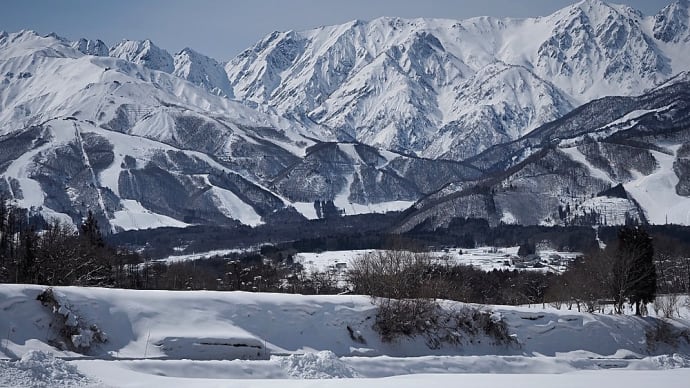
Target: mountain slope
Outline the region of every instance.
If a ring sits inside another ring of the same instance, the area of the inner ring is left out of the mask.
[[[0,94],[1,109],[0,146],[8,152],[0,164],[0,186],[22,205],[48,216],[79,222],[88,209],[95,210],[103,223],[115,230],[167,225],[179,226],[189,223],[223,223],[239,221],[253,226],[289,205],[261,186],[260,180],[296,161],[303,149],[312,142],[299,134],[302,129],[281,119],[260,114],[238,103],[210,95],[181,79],[118,59],[85,55],[56,38],[39,36],[31,32],[22,32],[0,39],[0,69],[5,76]],[[247,152],[259,157],[246,158]]]
[[[690,135],[690,83],[682,77],[678,82],[669,84],[639,97],[605,98],[591,102],[513,142],[495,146],[472,159],[472,163],[488,172],[482,179],[474,183],[451,184],[419,201],[407,212],[398,229],[407,230],[423,224],[428,227],[445,226],[455,217],[485,218],[493,223],[601,225],[635,222],[660,224],[667,223],[690,224],[690,201],[686,189],[688,172],[687,151]]]

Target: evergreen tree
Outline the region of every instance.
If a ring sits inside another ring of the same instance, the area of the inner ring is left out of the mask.
[[[36,253],[39,238],[33,227],[31,227],[21,231],[21,236],[20,238],[22,247],[18,265],[19,273],[20,277],[16,280],[24,283],[38,283],[39,271]]]
[[[656,271],[654,263],[654,251],[651,237],[642,229],[638,227],[630,228],[621,228],[618,234],[618,245],[614,260],[612,271],[612,284],[614,288],[614,298],[617,303],[618,312],[622,312],[622,304],[626,299],[635,304],[636,315],[641,315],[640,304],[645,304],[653,301],[656,293]]]
[[[81,226],[80,229],[82,237],[86,239],[90,245],[101,248],[105,246],[103,239],[102,234],[99,227],[98,222],[95,218],[91,210],[89,210],[88,213],[87,218]]]
[[[523,257],[524,257],[535,254],[536,252],[536,248],[534,244],[529,242],[530,241],[527,241],[523,242],[519,247],[518,252],[518,256]]]

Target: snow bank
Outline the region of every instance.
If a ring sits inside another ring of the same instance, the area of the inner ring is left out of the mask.
[[[322,296],[235,292],[185,291],[153,291],[68,287],[54,287],[55,291],[82,320],[96,325],[108,335],[108,342],[92,345],[89,354],[98,358],[135,359],[145,358],[210,360],[249,359],[265,359],[273,355],[305,354],[329,351],[338,356],[381,355],[396,357],[437,356],[557,356],[582,350],[606,358],[624,350],[639,357],[675,353],[690,354],[690,346],[682,339],[676,348],[665,346],[649,349],[645,335],[657,322],[655,318],[582,313],[543,307],[483,306],[506,321],[508,332],[519,344],[508,346],[495,344],[486,338],[477,337],[458,346],[445,345],[437,349],[429,349],[422,337],[401,337],[392,342],[384,342],[372,327],[377,310],[369,297],[352,295]],[[0,350],[12,359],[35,349],[51,352],[60,356],[83,357],[76,353],[58,350],[49,345],[56,342],[56,334],[52,328],[53,314],[35,299],[45,288],[40,286],[2,284],[0,288],[0,332],[4,336]],[[461,309],[469,305],[448,301],[443,307],[450,309]],[[690,327],[690,322],[685,318],[672,321],[680,329]],[[351,338],[348,327],[359,334],[366,344]],[[319,360],[326,362],[328,357],[324,353]],[[309,359],[294,362],[317,362]]]
[[[112,289],[55,287],[59,299],[83,320],[96,323],[110,335],[107,343],[92,345],[93,358],[54,348],[53,313],[35,299],[46,287],[2,284],[0,288],[0,333],[6,336],[0,344],[0,352],[12,360],[0,361],[0,386],[76,387],[95,386],[132,387],[164,386],[169,387],[219,387],[236,385],[256,388],[304,386],[304,379],[330,379],[313,386],[335,387],[352,386],[354,377],[362,387],[409,387],[432,384],[465,385],[471,376],[482,376],[483,386],[551,386],[572,381],[572,386],[603,385],[606,380],[619,387],[621,378],[634,375],[630,387],[639,386],[642,380],[662,382],[665,387],[686,386],[690,371],[690,346],[682,341],[676,349],[662,348],[651,352],[645,341],[645,332],[657,322],[654,318],[581,313],[545,308],[486,306],[503,319],[520,346],[498,346],[480,337],[460,346],[429,350],[422,338],[403,337],[392,343],[383,343],[372,327],[375,308],[367,296],[312,296],[234,292],[203,292],[139,291]],[[682,317],[671,322],[678,327],[689,328],[687,308],[682,310]],[[351,338],[347,326],[366,340],[366,348]],[[443,302],[449,308],[461,308],[466,305],[454,302]],[[547,377],[567,373],[567,378]]]

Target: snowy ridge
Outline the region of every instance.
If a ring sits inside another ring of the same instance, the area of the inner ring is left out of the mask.
[[[222,65],[213,59],[203,55],[189,48],[185,48],[174,56],[174,75],[187,80],[207,90],[212,93],[223,97],[232,98],[233,96],[232,88]]]
[[[299,118],[306,117],[336,130],[340,139],[361,141],[366,144],[436,158],[465,159],[498,142],[513,140],[591,100],[612,94],[636,95],[687,69],[690,62],[686,41],[687,1],[674,3],[655,16],[645,16],[627,6],[611,5],[598,0],[585,0],[545,17],[525,19],[502,19],[482,17],[465,20],[379,18],[369,22],[357,21],[300,32],[273,33],[229,62],[226,67],[236,98],[258,104],[264,109]]]
[[[158,47],[148,39],[143,41],[131,40],[124,40],[112,47],[109,52],[110,56],[123,59],[135,63],[143,65],[153,70],[157,70],[169,73],[173,72],[174,68],[174,62],[172,56],[166,51]]]
[[[73,47],[82,53],[87,55],[102,56],[109,56],[109,49],[103,41],[99,40],[88,40],[82,37],[81,39],[72,43],[72,47]]]

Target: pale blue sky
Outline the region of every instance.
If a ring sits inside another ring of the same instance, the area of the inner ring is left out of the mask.
[[[230,59],[272,31],[302,30],[323,25],[337,24],[356,19],[369,20],[381,16],[418,17],[436,17],[460,19],[476,16],[495,16],[522,17],[547,15],[577,1],[571,0],[339,0],[246,0],[242,1],[220,0],[121,0],[117,1],[95,0],[3,0],[0,4],[0,29],[10,32],[31,28],[42,34],[53,32],[73,40],[83,37],[102,40],[110,46],[123,39],[150,39],[173,54],[186,46],[222,61]],[[628,4],[647,15],[653,15],[672,0],[615,0],[611,2]]]

